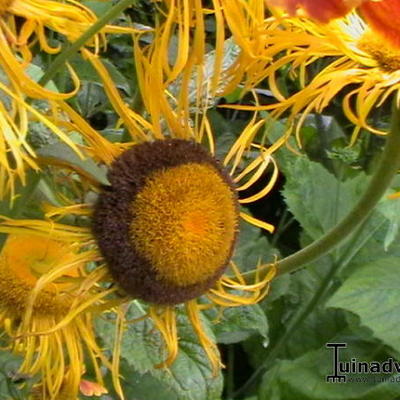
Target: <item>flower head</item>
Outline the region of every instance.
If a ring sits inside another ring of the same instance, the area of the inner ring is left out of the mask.
[[[224,308],[253,304],[261,300],[268,293],[269,283],[275,274],[275,268],[272,264],[266,274],[257,273],[255,281],[250,284],[246,283],[237,267],[231,260],[237,233],[239,215],[251,223],[272,230],[270,225],[239,211],[239,202],[248,202],[257,199],[270,189],[276,177],[275,168],[272,179],[261,192],[251,197],[238,200],[238,190],[248,187],[273,161],[265,152],[243,169],[242,173],[234,176],[199,144],[187,139],[164,139],[135,145],[121,154],[111,165],[109,172],[110,186],[101,187],[95,206],[75,205],[63,207],[48,207],[46,215],[51,219],[73,214],[89,216],[92,220],[92,228],[79,228],[49,221],[23,220],[5,220],[0,227],[2,232],[35,232],[39,226],[42,234],[46,233],[55,239],[64,237],[78,246],[76,230],[82,233],[86,243],[97,242],[98,251],[94,250],[89,261],[100,260],[102,255],[105,262],[93,271],[99,278],[92,277],[90,282],[103,284],[97,287],[98,292],[88,296],[88,302],[94,302],[96,298],[108,299],[102,309],[107,309],[107,303],[118,305],[133,299],[139,299],[148,303],[148,314],[165,340],[167,354],[157,367],[169,366],[178,354],[178,334],[176,324],[176,307],[184,303],[190,321],[216,373],[221,365],[216,345],[208,337],[203,329],[200,317],[199,296],[204,295],[212,305]],[[119,379],[120,338],[123,330],[124,311],[119,310],[117,323],[118,331],[111,368],[115,387],[119,395],[123,397]],[[107,282],[115,282],[120,293],[117,298],[102,285]],[[63,323],[59,322],[56,326],[41,330],[42,336],[58,332]],[[248,182],[238,186],[238,179],[252,173]],[[79,314],[67,321],[80,323]],[[231,275],[226,274],[228,267],[232,270]],[[82,311],[82,318],[87,314]]]
[[[214,285],[225,269],[231,257],[236,236],[239,215],[237,195],[232,180],[217,162],[201,146],[190,141],[175,139],[140,144],[125,152],[113,163],[109,175],[111,186],[100,193],[93,217],[93,230],[100,248],[115,279],[126,292],[143,300],[158,304],[172,305],[193,299]],[[134,174],[126,173],[134,170]]]

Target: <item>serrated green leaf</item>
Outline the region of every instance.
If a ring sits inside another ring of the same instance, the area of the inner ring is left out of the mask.
[[[222,378],[221,374],[214,376],[208,359],[197,338],[185,313],[181,310],[177,315],[177,322],[179,334],[179,355],[169,369],[159,369],[154,366],[166,358],[165,347],[163,340],[153,324],[149,319],[128,325],[124,335],[122,346],[122,355],[132,370],[142,375],[149,374],[154,379],[158,381],[171,392],[175,394],[177,400],[216,400],[220,398],[222,389]],[[98,332],[108,347],[112,349],[114,333],[114,325],[111,321],[99,320],[98,325]],[[215,340],[205,318],[202,318],[204,327],[208,335]],[[139,316],[141,311],[134,304],[131,308],[134,315]],[[153,400],[149,396],[146,400]]]
[[[291,164],[288,168],[287,181],[283,193],[284,197],[289,209],[300,223],[308,235],[315,240],[332,227],[349,212],[352,207],[362,194],[367,182],[366,176],[362,173],[354,178],[341,182],[333,175],[326,170],[323,166],[304,157],[298,156]]]
[[[225,309],[222,316],[219,316],[218,311],[214,310],[207,311],[207,316],[212,321],[217,318],[217,322],[213,327],[214,332],[218,343],[229,344],[240,342],[257,333],[262,336],[265,340],[268,336],[268,322],[264,312],[259,305],[252,305]]]
[[[400,307],[400,299],[399,295],[400,285],[400,276],[399,272],[400,264],[400,258],[389,257],[387,258],[382,258],[364,266],[351,275],[331,298],[326,305],[330,307],[342,308],[357,314],[360,318],[361,324],[366,326],[372,330],[375,336],[398,351],[400,350],[400,336],[398,332],[398,327],[400,323],[400,314],[398,311]]]

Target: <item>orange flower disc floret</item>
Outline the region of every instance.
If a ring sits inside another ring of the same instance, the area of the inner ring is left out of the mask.
[[[238,202],[236,192],[229,176],[215,159],[200,145],[186,140],[170,139],[138,145],[122,154],[112,166],[108,176],[112,186],[104,188],[95,207],[93,230],[101,250],[115,279],[124,290],[132,295],[156,304],[175,304],[189,300],[202,294],[221,276],[231,257],[236,239],[238,220]]]

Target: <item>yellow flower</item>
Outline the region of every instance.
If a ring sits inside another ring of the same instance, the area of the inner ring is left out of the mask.
[[[41,383],[33,388],[32,395],[37,394],[42,399],[58,399],[61,392],[69,393],[69,398],[76,399],[81,378],[84,373],[84,354],[88,355],[93,364],[99,384],[103,384],[100,369],[102,363],[108,364],[96,343],[93,328],[93,313],[81,311],[105,296],[93,285],[99,278],[99,271],[88,273],[85,266],[89,260],[93,260],[93,252],[89,250],[78,252],[78,247],[68,239],[59,235],[55,241],[51,235],[29,235],[16,233],[9,235],[0,255],[0,323],[10,341],[9,350],[24,356],[19,372],[28,376],[41,375]],[[70,232],[77,238],[84,239],[84,235],[77,228]],[[57,330],[50,332],[56,324],[61,324]]]
[[[249,215],[239,207],[258,200],[268,194],[277,179],[278,169],[272,154],[280,144],[275,144],[269,148],[255,140],[265,122],[255,114],[221,160],[217,160],[215,138],[206,114],[207,102],[204,98],[204,85],[217,89],[218,77],[205,80],[204,64],[204,11],[200,0],[193,0],[190,4],[183,0],[166,9],[165,19],[155,30],[151,46],[143,47],[140,33],[135,36],[134,57],[145,112],[140,114],[129,108],[122,99],[106,69],[97,56],[86,50],[82,51],[102,78],[107,95],[131,137],[128,143],[108,143],[110,161],[100,154],[95,146],[88,146],[88,152],[109,165],[109,186],[92,185],[91,189],[98,192],[98,199],[95,205],[73,203],[85,193],[73,196],[65,207],[46,206],[46,220],[4,220],[0,227],[2,232],[48,232],[55,239],[60,235],[73,241],[75,227],[64,224],[56,224],[53,220],[75,214],[90,217],[92,228],[81,228],[89,240],[97,244],[98,254],[93,253],[94,261],[101,255],[105,262],[95,270],[100,275],[110,273],[110,279],[123,295],[111,299],[116,306],[136,298],[148,304],[148,314],[163,337],[167,349],[165,358],[157,367],[166,367],[174,361],[179,350],[179,343],[176,322],[176,309],[183,305],[201,344],[216,374],[221,366],[217,345],[207,335],[200,320],[200,310],[207,306],[228,307],[256,304],[267,294],[270,282],[276,272],[272,263],[266,273],[257,272],[255,282],[247,283],[243,277],[238,266],[231,260],[236,241],[240,218],[254,225],[272,232],[274,227]],[[121,342],[124,324],[124,307],[118,307],[116,325],[117,330],[112,369],[114,386],[119,395],[123,397],[118,374]],[[169,54],[170,37],[177,31],[182,33],[179,44],[184,50],[171,61]],[[76,114],[73,123],[85,137],[93,134],[93,129]],[[251,188],[263,176],[269,176],[260,191],[247,197],[242,193]],[[199,304],[198,298],[204,294],[210,305]],[[189,26],[177,22],[184,15],[188,16]],[[174,96],[169,89],[173,83],[179,88]],[[219,74],[222,67],[217,61],[214,73]],[[255,267],[258,271],[262,266],[260,261]],[[81,180],[89,184],[82,173]],[[50,331],[57,332],[57,325]]]
[[[3,35],[2,41],[2,46],[6,44],[21,55],[25,62],[30,62],[32,56],[29,47],[34,41],[38,41],[41,49],[49,54],[53,54],[60,51],[60,46],[54,47],[48,43],[48,35],[45,29],[49,29],[62,35],[69,41],[74,41],[85,31],[96,22],[97,18],[91,10],[79,2],[70,0],[64,2],[55,0],[1,0],[0,9],[0,24]],[[104,34],[94,36],[90,45],[94,45],[97,50],[104,38]],[[20,23],[15,22],[17,17]]]
[[[96,21],[96,16],[87,8],[75,1],[62,2],[58,1],[18,0],[1,0],[0,9],[0,67],[10,82],[9,86],[13,88],[14,93],[18,92],[34,98],[51,99],[65,99],[75,94],[79,87],[79,80],[75,73],[69,68],[76,89],[68,94],[60,94],[42,87],[35,82],[28,74],[26,70],[32,59],[32,54],[30,48],[35,41],[39,42],[41,50],[50,54],[54,54],[60,51],[60,46],[53,48],[48,42],[46,29],[50,29],[66,37],[67,41],[74,41]],[[101,41],[105,42],[104,35],[97,34],[89,44],[94,46],[97,51]]]
[[[80,83],[78,77],[71,67],[67,65],[74,87],[70,93],[60,93],[53,89],[39,85],[31,75],[35,75],[38,80],[41,73],[40,68],[30,64],[32,59],[31,47],[37,40],[42,51],[52,54],[59,52],[61,47],[53,48],[47,41],[49,29],[63,36],[69,41],[74,41],[98,20],[93,12],[78,2],[71,0],[66,1],[34,0],[0,0],[0,200],[7,196],[14,197],[15,183],[19,181],[25,184],[27,168],[40,169],[34,149],[28,140],[30,127],[29,123],[34,121],[42,124],[64,142],[82,156],[77,147],[59,127],[52,123],[53,114],[60,112],[57,108],[61,106],[65,114],[67,106],[62,102],[78,93]],[[106,26],[102,32],[94,36],[88,44],[98,51],[101,44],[105,44],[105,32],[132,32],[129,28],[110,26]],[[37,99],[41,101],[40,109],[30,99]],[[73,118],[66,116],[66,120]]]
[[[55,0],[0,0],[0,66],[4,73],[10,81],[10,85],[18,91],[32,98],[51,99],[65,99],[76,94],[79,87],[79,79],[70,67],[68,67],[74,84],[76,88],[69,94],[61,94],[42,87],[35,82],[28,74],[26,70],[32,59],[31,47],[33,43],[38,42],[42,51],[52,55],[61,51],[61,46],[53,47],[48,42],[48,30],[55,32],[71,42],[77,39],[98,20],[96,16],[89,8],[74,0],[59,1]],[[101,45],[106,45],[105,33],[130,33],[135,30],[128,28],[108,25],[88,42],[87,46],[93,47],[97,54]]]
[[[63,208],[47,206],[47,218],[59,218],[74,214],[92,217],[92,228],[79,228],[50,221],[5,219],[0,227],[2,232],[19,232],[25,235],[32,234],[48,235],[54,240],[67,239],[79,247],[77,231],[82,234],[86,243],[97,241],[99,252],[93,251],[89,261],[97,261],[101,255],[106,263],[95,270],[99,278],[90,282],[97,283],[108,281],[103,278],[109,272],[123,296],[107,298],[111,303],[122,304],[135,298],[149,303],[148,314],[164,338],[168,354],[159,367],[171,365],[178,353],[178,334],[176,326],[176,307],[184,303],[190,321],[216,373],[221,365],[217,348],[204,332],[200,319],[200,309],[205,305],[199,305],[197,299],[203,294],[212,305],[224,308],[255,304],[267,294],[270,281],[276,273],[273,264],[266,274],[258,273],[254,282],[246,283],[237,266],[231,261],[238,230],[239,213],[245,220],[272,230],[272,226],[239,212],[239,201],[250,202],[264,194],[260,193],[253,198],[238,199],[237,187],[227,170],[200,145],[190,140],[180,139],[165,139],[136,145],[122,153],[112,164],[109,174],[111,185],[102,188],[96,206],[72,205]],[[41,338],[51,337],[71,325],[80,324],[87,314],[82,310],[82,315],[77,314],[38,328]],[[114,384],[119,395],[123,397],[118,375],[120,351],[119,347],[124,325],[123,309],[119,309],[117,325],[118,331],[114,350],[112,367]],[[238,188],[250,185],[272,160],[259,158],[242,170],[246,173],[258,165],[248,182]],[[107,290],[98,286],[98,296],[107,296]],[[269,181],[262,192],[268,191],[273,183]],[[71,370],[79,361],[71,358]],[[24,371],[30,372],[32,367],[29,362]],[[231,276],[225,272],[229,265],[232,272]],[[61,271],[57,266],[54,273]],[[95,295],[89,299],[94,302]]]

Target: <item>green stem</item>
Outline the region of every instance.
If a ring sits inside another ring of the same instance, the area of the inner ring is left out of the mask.
[[[41,86],[45,86],[55,76],[58,71],[66,62],[72,56],[89,40],[95,35],[112,20],[119,16],[123,10],[133,4],[137,0],[120,0],[116,5],[111,8],[99,19],[72,44],[68,44],[62,52],[58,55],[42,77],[38,82]]]
[[[228,348],[227,353],[227,359],[226,380],[226,396],[227,400],[229,400],[233,399],[234,389],[234,375],[233,377],[235,359],[234,356],[234,349],[232,345],[231,344]]]
[[[271,349],[262,363],[254,372],[245,384],[234,394],[233,399],[245,392],[256,380],[260,375],[269,368],[280,353],[288,341],[298,328],[317,306],[323,304],[323,298],[332,286],[331,284],[337,272],[348,264],[357,254],[360,250],[382,226],[384,221],[375,226],[373,230],[363,237],[360,243],[357,243],[365,227],[367,220],[363,224],[359,226],[358,231],[353,232],[353,239],[346,250],[340,258],[340,259],[333,263],[327,274],[322,281],[320,285],[312,297],[306,305],[296,312],[286,325],[286,330]]]
[[[264,371],[266,371],[279,354],[283,347],[287,341],[297,329],[297,328],[307,317],[318,303],[320,298],[322,297],[336,273],[341,266],[341,262],[334,263],[320,286],[306,306],[297,312],[287,325],[284,333],[278,340],[275,345],[270,351],[262,363],[254,372],[245,384],[234,394],[234,398],[236,398],[247,390],[257,379]]]
[[[277,262],[278,275],[292,272],[298,269],[302,266],[315,260],[332,250],[351,234],[368,216],[380,200],[390,186],[392,180],[400,168],[400,111],[397,109],[393,109],[391,131],[387,136],[386,144],[379,164],[373,175],[365,192],[359,201],[346,217],[333,228],[317,240],[299,251]],[[255,271],[250,271],[242,275],[249,280],[255,277]],[[264,270],[267,271],[268,267],[267,265]]]

